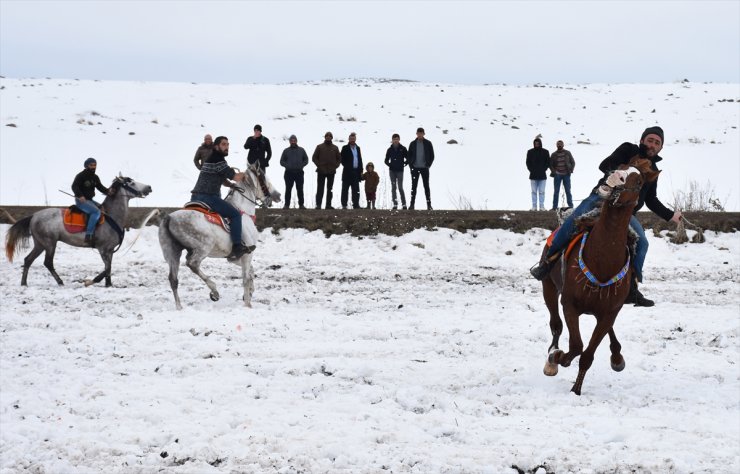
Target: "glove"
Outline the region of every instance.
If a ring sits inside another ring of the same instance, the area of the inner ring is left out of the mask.
[[[615,187],[623,185],[626,183],[626,173],[620,170],[616,170],[606,179],[606,184],[611,187]]]

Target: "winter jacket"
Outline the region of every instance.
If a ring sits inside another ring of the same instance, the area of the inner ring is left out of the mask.
[[[194,163],[197,169],[201,169],[203,163],[207,161],[211,154],[213,150],[213,145],[206,145],[204,142],[197,150],[194,157]]]
[[[365,182],[365,193],[376,193],[377,189],[380,179],[378,173],[374,171],[368,171],[362,174],[362,178]]]
[[[408,165],[408,151],[406,147],[399,144],[399,146],[395,147],[392,145],[388,148],[384,162],[388,166],[391,171],[399,172],[404,170],[404,166]]]
[[[286,170],[293,171],[301,171],[308,163],[308,157],[304,149],[296,145],[295,146],[291,145],[283,150],[280,160],[280,165],[284,167]]]
[[[108,195],[109,189],[103,186],[99,178],[95,173],[95,171],[86,168],[75,176],[71,188],[76,198],[83,197],[87,200],[91,200],[94,196],[96,187],[101,193]]]
[[[434,150],[431,142],[425,138],[423,139],[424,153],[424,157],[426,164],[426,168],[430,168],[434,160]],[[414,170],[414,164],[416,157],[416,151],[418,140],[413,140],[410,144],[408,148],[408,163],[410,168]]]
[[[550,169],[553,174],[557,174],[557,172],[559,165],[563,166],[566,170],[565,174],[568,175],[573,174],[575,166],[575,161],[571,153],[567,150],[564,149],[553,152],[550,158]]]
[[[312,157],[312,161],[317,167],[317,173],[326,174],[335,174],[337,169],[341,163],[341,159],[339,149],[337,146],[330,142],[325,141],[317,146]]]
[[[208,194],[220,196],[220,188],[225,179],[233,179],[236,173],[228,164],[225,160],[225,156],[216,150],[214,150],[206,163],[203,164],[196,184],[191,193],[196,194]]]
[[[634,158],[638,158],[649,159],[652,164],[651,169],[658,171],[656,163],[663,159],[659,156],[648,158],[642,153],[639,146],[631,143],[626,142],[621,145],[608,157],[601,162],[599,169],[606,174],[599,182],[592,192],[596,192],[596,190],[600,185],[604,184],[609,173],[617,169],[620,165],[627,164]],[[664,206],[657,196],[657,178],[655,181],[646,183],[641,188],[637,205],[634,209],[633,214],[641,209],[645,205],[654,213],[668,222],[673,216],[674,212]]]
[[[269,160],[271,159],[272,153],[270,142],[268,138],[262,135],[258,139],[253,136],[248,137],[243,147],[248,150],[247,163],[252,164],[259,160],[260,166],[264,171],[269,165]]]
[[[535,147],[527,151],[526,162],[526,166],[530,173],[528,178],[531,180],[547,180],[547,172],[550,167],[550,155],[547,149]],[[537,138],[535,142],[539,141]]]
[[[341,155],[341,162],[343,167],[342,178],[343,181],[352,180],[360,181],[363,168],[363,164],[361,150],[359,146],[355,145],[358,157],[358,168],[353,168],[354,155],[349,144],[342,146]]]

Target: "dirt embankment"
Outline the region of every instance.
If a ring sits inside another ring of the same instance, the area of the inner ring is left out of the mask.
[[[554,229],[558,222],[554,212],[540,211],[458,211],[437,210],[433,211],[349,210],[338,210],[258,209],[257,214],[257,225],[258,229],[271,228],[275,231],[285,228],[303,228],[311,231],[320,230],[328,236],[334,234],[373,235],[378,234],[401,235],[417,229],[451,228],[462,232],[483,229],[505,229],[522,233],[532,228]],[[740,229],[740,212],[696,212],[685,214],[689,221],[705,230],[721,232],[734,232]],[[9,223],[27,216],[43,208],[36,206],[0,206],[0,223]],[[649,212],[640,212],[638,216],[644,227],[656,231],[675,229],[675,224],[666,222]],[[137,207],[130,210],[126,227],[138,227],[146,215],[155,208]],[[172,212],[177,208],[159,208],[162,213]],[[150,221],[149,225],[157,225],[159,220],[155,217]]]

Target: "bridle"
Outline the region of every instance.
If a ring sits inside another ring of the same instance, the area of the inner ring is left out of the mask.
[[[116,182],[120,183],[120,187],[124,189],[132,194],[136,197],[142,198],[145,197],[144,193],[141,191],[129,185],[127,180],[121,181],[120,179]]]

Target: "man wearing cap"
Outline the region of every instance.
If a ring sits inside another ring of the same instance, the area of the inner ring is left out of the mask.
[[[333,195],[332,190],[336,171],[341,163],[341,159],[340,152],[337,146],[332,143],[333,135],[331,132],[326,132],[323,143],[317,145],[312,157],[313,162],[317,168],[317,181],[316,208],[321,210],[321,205],[324,193],[324,187],[326,182],[326,209],[334,209],[331,204]]]
[[[203,142],[198,148],[195,154],[194,159],[194,163],[197,169],[200,170],[203,164],[207,161],[211,154],[213,150],[213,140],[211,134],[205,134]]]
[[[262,135],[262,126],[258,124],[254,126],[254,135],[247,138],[243,148],[248,150],[247,161],[248,165],[251,165],[259,161],[259,166],[266,174],[266,169],[269,165],[272,154],[270,142],[268,138]]]
[[[284,179],[286,188],[285,195],[284,209],[288,209],[290,206],[292,189],[294,184],[297,192],[299,208],[305,210],[303,189],[304,181],[304,173],[303,169],[308,163],[308,158],[305,150],[297,145],[297,137],[292,134],[289,138],[290,146],[283,150],[279,164],[285,168]]]
[[[352,191],[351,201],[352,200],[352,209],[359,209],[360,189],[359,184],[362,178],[363,168],[362,156],[360,147],[356,143],[356,132],[351,132],[348,138],[348,144],[343,146],[340,153],[343,170],[342,175],[341,204],[343,209],[347,209],[349,197],[348,194],[350,187]]]
[[[545,259],[529,271],[538,280],[544,279],[557,261],[557,255],[564,249],[571,237],[577,218],[601,205],[604,196],[608,195],[610,188],[618,184],[610,182],[610,173],[623,164],[627,164],[634,158],[649,159],[652,163],[652,168],[657,171],[656,163],[663,159],[658,154],[662,149],[664,141],[664,133],[661,127],[655,126],[646,129],[642,134],[639,145],[625,142],[600,164],[599,169],[606,174],[598,183],[591,193],[563,223],[555,236]],[[678,223],[681,218],[680,210],[672,211],[665,207],[657,196],[657,180],[643,185],[629,225],[638,235],[633,263],[634,269],[629,295],[625,303],[632,303],[636,306],[653,306],[654,302],[644,297],[637,287],[637,283],[642,281],[642,270],[648,248],[648,242],[643,228],[634,214],[644,205],[657,215],[667,221]]]
[[[96,188],[105,195],[109,195],[109,189],[103,186],[99,178],[96,174],[97,161],[93,158],[89,158],[84,161],[84,170],[77,174],[73,182],[71,187],[75,197],[75,205],[88,216],[85,238],[85,243],[94,246],[94,230],[101,216],[100,205],[93,199]]]

